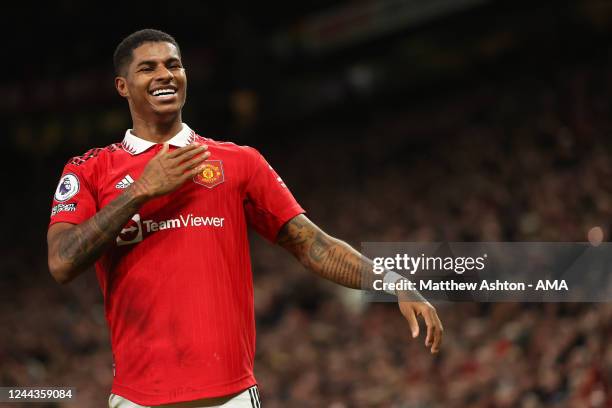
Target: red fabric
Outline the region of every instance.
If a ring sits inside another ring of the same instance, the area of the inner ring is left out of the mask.
[[[255,149],[198,137],[196,141],[208,144],[212,162],[222,167],[222,183],[218,170],[207,175],[215,179],[208,185],[191,180],[174,192],[146,203],[138,212],[140,220],[130,222],[119,236],[123,238],[96,263],[97,278],[104,296],[106,317],[110,330],[115,369],[112,392],[142,405],[156,405],[225,395],[241,391],[256,383],[253,373],[255,333],[252,278],[247,231],[247,222],[267,239],[273,241],[282,225],[303,211],[279,177]],[[52,216],[50,225],[59,222],[80,223],[88,219],[125,190],[117,187],[127,174],[136,181],[147,163],[161,148],[159,144],[138,155],[132,155],[117,145],[72,160],[66,165],[63,175],[71,173],[80,181],[78,193],[61,203],[54,199],[53,208],[62,203],[64,209]],[[58,198],[69,195],[67,186]],[[73,210],[65,210],[70,203],[76,205]]]

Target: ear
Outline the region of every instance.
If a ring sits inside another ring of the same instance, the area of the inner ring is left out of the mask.
[[[118,92],[122,97],[127,98],[128,98],[129,94],[126,78],[119,76],[115,78],[115,86]]]

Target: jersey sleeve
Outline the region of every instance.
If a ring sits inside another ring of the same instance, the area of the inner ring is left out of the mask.
[[[245,211],[248,223],[261,235],[270,242],[275,242],[276,238],[281,227],[288,221],[294,217],[305,212],[288,189],[284,182],[258,151],[252,148],[248,148],[254,164],[251,168],[249,181],[247,182],[246,193]]]
[[[49,227],[54,224],[60,222],[65,222],[74,224],[78,224],[83,222],[95,215],[97,208],[95,190],[92,189],[92,178],[89,171],[82,165],[77,165],[69,162],[64,168],[53,197]]]

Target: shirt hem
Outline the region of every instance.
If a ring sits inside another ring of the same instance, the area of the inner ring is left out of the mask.
[[[191,391],[179,392],[172,390],[162,394],[153,394],[137,391],[129,387],[115,383],[112,385],[111,393],[118,395],[140,405],[156,405],[186,402],[206,398],[217,398],[237,393],[258,384],[252,374],[238,380],[224,384],[201,388]]]

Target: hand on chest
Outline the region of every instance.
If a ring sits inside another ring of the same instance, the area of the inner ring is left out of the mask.
[[[241,204],[240,194],[237,183],[230,177],[222,160],[211,160],[206,162],[201,172],[187,181],[178,189],[166,195],[153,199],[142,206],[138,212],[123,230],[118,239],[118,245],[123,245],[140,241],[148,235],[162,231],[175,232],[183,231],[204,232],[220,231],[226,227],[229,218]],[[121,194],[135,182],[143,171],[144,165],[133,165],[120,168],[108,177],[101,192],[101,205],[105,206]]]

